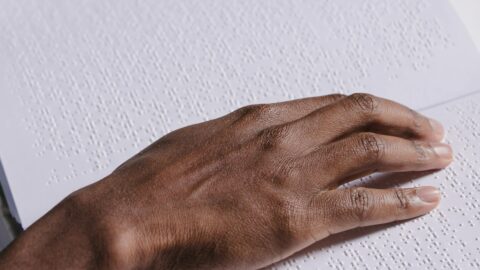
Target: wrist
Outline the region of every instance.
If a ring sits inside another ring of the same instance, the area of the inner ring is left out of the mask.
[[[86,256],[93,268],[121,269],[139,268],[139,254],[141,254],[137,229],[131,221],[131,217],[120,213],[124,207],[110,196],[110,192],[102,190],[102,181],[80,190],[73,193],[58,205],[65,221],[62,226],[71,228],[72,238],[81,238],[85,244],[84,247],[88,255]],[[75,243],[69,242],[69,246]]]
[[[86,269],[93,268],[126,269],[133,268],[137,269],[148,268],[153,265],[176,261],[174,248],[183,249],[179,244],[178,226],[164,224],[169,220],[160,220],[153,226],[156,232],[147,232],[149,225],[142,220],[136,220],[135,212],[139,210],[126,207],[127,202],[117,199],[114,191],[103,189],[102,180],[96,184],[75,192],[65,199],[21,234],[0,256],[0,269]]]
[[[144,225],[141,221],[135,221],[135,213],[136,209],[132,209],[131,204],[119,198],[117,191],[105,188],[105,183],[109,181],[109,177],[92,185],[75,192],[59,204],[59,207],[63,213],[63,217],[69,227],[74,226],[76,227],[74,234],[81,235],[87,244],[86,246],[93,257],[91,264],[95,266],[94,268],[119,269],[140,269],[145,268],[147,262],[152,260],[145,255],[152,253],[146,251],[146,243],[151,239],[145,239],[139,228]]]
[[[94,243],[91,236],[87,230],[85,225],[88,218],[77,212],[72,206],[74,205],[69,197],[60,203],[21,234],[2,254],[0,258],[0,269],[13,269],[19,268],[23,269],[82,268],[89,268],[94,266],[95,250]]]

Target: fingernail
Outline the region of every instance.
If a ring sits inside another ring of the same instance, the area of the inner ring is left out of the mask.
[[[444,129],[442,124],[439,122],[435,120],[430,118],[429,121],[432,128],[434,134],[441,140],[443,140],[445,135]]]
[[[447,144],[441,143],[431,143],[431,145],[434,151],[437,156],[443,159],[451,160],[453,155],[451,147]]]
[[[435,203],[439,201],[440,199],[440,192],[437,188],[429,186],[425,186],[427,187],[420,187],[416,189],[416,194],[418,198],[424,202],[429,203]]]

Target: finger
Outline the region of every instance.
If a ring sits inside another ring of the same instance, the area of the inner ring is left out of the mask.
[[[345,98],[345,95],[341,94],[331,94],[331,95],[312,97],[270,104],[262,104],[250,105],[239,109],[230,114],[227,118],[232,119],[235,123],[243,125],[247,122],[246,125],[255,126],[263,128],[270,126],[277,125],[293,121],[303,117],[316,110]]]
[[[280,112],[278,114],[280,122],[277,124],[293,121],[302,117],[325,106],[329,105],[338,101],[346,97],[345,95],[341,94],[333,94],[329,95],[316,97],[311,97],[300,99],[282,102],[270,104]]]
[[[434,141],[442,141],[444,132],[442,126],[436,121],[423,116],[404,106],[389,100],[380,98],[367,94],[354,94],[313,112],[300,119],[289,124],[290,129],[294,130],[292,133],[298,138],[302,138],[305,148],[313,147],[346,136],[351,133],[368,130],[374,130],[379,133],[407,138],[413,138],[421,140]]]
[[[352,180],[351,176],[360,177],[376,172],[389,172],[422,171],[445,168],[451,163],[453,156],[451,147],[446,144],[438,142],[429,142],[413,140],[409,140],[397,137],[372,133],[359,133],[330,144],[304,157],[303,164],[307,164],[312,168],[304,171],[314,173],[310,178],[315,178],[318,174],[319,168],[330,179],[328,184],[337,185],[342,183],[348,180]]]
[[[369,189],[365,188],[339,189],[334,190],[324,193],[313,201],[311,207],[322,207],[324,213],[322,218],[326,221],[326,225],[330,234],[332,234],[359,227],[374,225],[413,218],[427,213],[436,207],[440,200],[440,191],[434,187],[418,187],[420,188],[394,189]],[[323,232],[311,232],[315,235]],[[317,212],[312,209],[312,213]]]

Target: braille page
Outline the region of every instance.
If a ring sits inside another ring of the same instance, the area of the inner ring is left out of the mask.
[[[444,170],[432,174],[420,173],[407,173],[382,175],[358,181],[352,185],[383,188],[429,185],[440,187],[442,198],[440,206],[432,212],[419,218],[393,224],[362,228],[332,236],[322,241],[282,262],[272,265],[270,269],[430,269],[434,270],[445,269],[480,269],[480,97],[480,90],[478,93],[423,111],[427,115],[442,120],[446,128],[446,142],[452,145],[455,151],[455,160],[451,166]]]
[[[168,132],[183,126],[222,115],[244,105],[339,92],[365,91],[397,100],[418,109],[478,89],[480,64],[478,54],[461,23],[445,0],[289,1],[285,0],[191,1],[173,0],[169,1],[85,0],[73,1],[51,0],[0,0],[0,67],[3,77],[0,89],[0,153],[7,180],[3,184],[10,192],[10,206],[24,227],[28,226],[68,194],[107,175],[112,169],[141,149]]]

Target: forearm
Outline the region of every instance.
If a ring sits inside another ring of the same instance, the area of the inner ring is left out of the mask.
[[[180,256],[184,250],[195,250],[200,254],[205,251],[184,238],[173,233],[180,230],[181,225],[168,229],[167,225],[158,223],[157,225],[162,233],[153,240],[148,241],[137,234],[133,227],[126,217],[117,218],[115,212],[127,208],[119,203],[113,205],[99,202],[97,198],[106,198],[106,195],[98,190],[105,191],[102,186],[107,180],[103,179],[95,184],[73,193],[31,226],[0,254],[0,269],[149,269],[154,262],[156,269],[170,269],[172,265],[178,266],[178,259],[185,259],[186,264],[198,258],[184,258]],[[147,248],[148,243],[155,244],[155,248]],[[113,194],[107,190],[106,193]]]
[[[92,239],[92,232],[86,232],[84,224],[88,224],[88,218],[81,215],[68,198],[58,205],[24,232],[0,255],[0,269],[53,269],[92,268],[98,264],[98,255],[93,251],[98,248]]]

